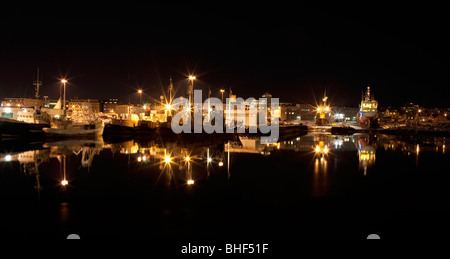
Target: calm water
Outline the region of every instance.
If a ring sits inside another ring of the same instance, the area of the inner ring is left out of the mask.
[[[3,236],[20,239],[64,239],[70,234],[76,233],[87,239],[116,239],[237,240],[266,241],[288,239],[364,239],[370,234],[376,233],[387,239],[438,238],[449,230],[449,214],[448,210],[450,159],[446,138],[374,135],[334,136],[323,134],[310,134],[272,145],[260,145],[256,139],[229,142],[205,140],[191,141],[158,141],[110,143],[99,140],[83,140],[28,144],[3,142],[0,151],[0,201],[2,205],[0,216],[0,230]]]

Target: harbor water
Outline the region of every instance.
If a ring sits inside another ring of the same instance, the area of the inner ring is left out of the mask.
[[[64,239],[71,234],[76,234],[85,239],[210,240],[258,240],[267,242],[275,240],[364,239],[371,234],[379,235],[384,239],[438,239],[450,230],[448,220],[449,174],[450,170],[448,141],[445,137],[401,136],[359,134],[349,136],[335,136],[324,133],[311,133],[270,145],[262,145],[254,138],[231,141],[193,141],[156,139],[151,141],[137,141],[111,142],[103,139],[71,140],[37,143],[2,142],[0,153],[0,201],[2,205],[0,232],[9,239]]]

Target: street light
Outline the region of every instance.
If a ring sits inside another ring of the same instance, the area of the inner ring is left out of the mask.
[[[62,79],[61,82],[63,84],[64,90],[64,96],[63,103],[64,107],[63,109],[65,112],[66,108],[66,84],[69,82],[65,79]]]
[[[140,96],[140,105],[142,105],[142,98],[143,90],[141,89],[139,89],[138,92]]]
[[[222,95],[222,104],[224,101],[224,95],[225,91],[226,90],[222,89],[220,91]]]
[[[194,98],[193,99],[194,91],[194,81],[197,80],[197,77],[192,75],[191,74],[188,78],[190,82],[189,89],[189,99],[191,107],[193,106]]]
[[[170,164],[172,162],[172,158],[170,156],[166,156],[165,159],[164,158],[166,164]]]

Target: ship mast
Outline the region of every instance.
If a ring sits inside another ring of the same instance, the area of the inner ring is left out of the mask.
[[[172,104],[173,99],[173,95],[174,87],[172,77],[170,77],[170,81],[169,92],[169,104]]]
[[[35,107],[35,112],[33,117],[34,121],[35,124],[36,122],[36,111],[37,111],[41,108],[39,107],[38,106],[40,95],[40,87],[42,86],[42,82],[40,80],[40,70],[38,66],[37,71],[37,80],[32,84],[36,86],[36,93],[35,98],[36,96]]]
[[[41,80],[40,82],[40,70],[38,66],[37,71],[37,80],[32,84],[36,86],[36,99],[39,99],[40,97],[40,88],[42,85],[43,84]]]

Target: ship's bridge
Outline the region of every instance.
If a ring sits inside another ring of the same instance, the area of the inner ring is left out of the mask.
[[[362,108],[365,109],[378,109],[378,102],[374,101],[371,101],[367,102],[363,102],[362,104]]]

